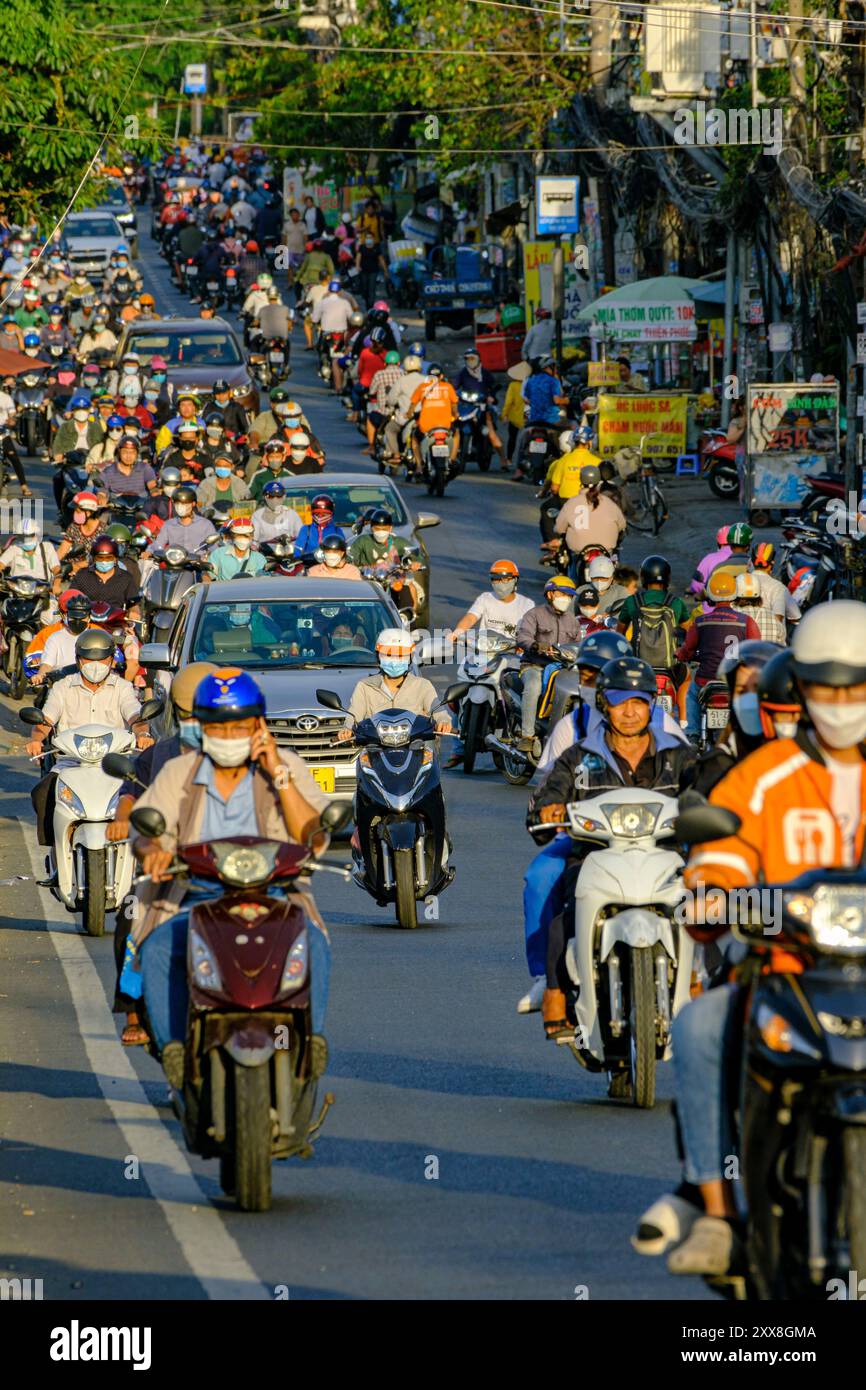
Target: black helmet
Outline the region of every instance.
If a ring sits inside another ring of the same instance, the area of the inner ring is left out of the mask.
[[[789,648],[780,648],[764,665],[758,678],[757,687],[762,729],[767,738],[778,737],[773,715],[788,715],[788,723],[795,724],[802,715],[802,696],[795,676],[793,664],[793,651]],[[759,645],[754,642],[745,645]]]
[[[336,534],[332,534],[324,539],[321,545],[322,552],[334,551],[338,551],[344,555],[347,550],[346,540],[341,536]]]
[[[585,583],[578,588],[575,597],[575,604],[578,608],[582,606],[589,607],[597,607],[599,602],[599,594],[595,586],[590,583]]]
[[[205,424],[206,428],[217,426],[223,430],[225,422],[223,413],[219,411],[215,410],[208,413],[205,419]]]
[[[644,588],[652,584],[660,584],[667,587],[670,581],[671,571],[670,563],[662,555],[651,555],[644,558],[640,568],[640,583]]]
[[[185,503],[191,503],[195,506],[196,498],[196,492],[194,488],[188,485],[184,485],[176,489],[172,500],[176,506],[178,502]]]
[[[100,661],[113,656],[114,650],[114,643],[112,637],[102,629],[98,628],[85,630],[76,640],[75,647],[76,660],[93,660]]]
[[[605,664],[599,673],[595,686],[597,700],[607,691],[629,691],[645,693],[654,698],[657,692],[656,675],[649,663],[633,655],[613,659]]]
[[[427,375],[440,378],[444,376],[443,367],[439,364],[434,362],[427,365]]]
[[[230,383],[226,379],[220,378],[214,382],[212,390],[213,395],[228,393],[231,389]]]
[[[393,518],[391,513],[387,510],[383,508],[377,508],[370,514],[368,520],[371,527],[393,527]]]
[[[372,329],[370,334],[371,344],[378,344],[383,343],[386,339],[385,327],[377,326]]]
[[[718,667],[717,678],[726,681],[731,695],[733,695],[734,682],[737,669],[743,666],[761,671],[772,659],[785,650],[780,644],[767,640],[752,639],[738,643],[730,655],[723,658]]]
[[[69,630],[74,634],[80,633],[84,631],[90,618],[91,612],[91,600],[85,595],[79,594],[69,599],[67,603],[65,612],[66,624]]]
[[[377,327],[383,327],[388,321],[389,316],[386,310],[378,309],[371,309],[367,316],[367,322],[371,329]]]
[[[578,649],[577,666],[591,668],[599,671],[608,663],[622,657],[633,655],[631,645],[623,634],[608,629],[589,634],[581,643]]]

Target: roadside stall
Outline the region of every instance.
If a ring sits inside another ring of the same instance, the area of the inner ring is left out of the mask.
[[[807,477],[841,470],[839,439],[839,387],[837,383],[749,383],[746,394],[747,427],[743,463],[742,496],[750,518],[756,525],[768,525],[772,512],[797,511],[808,489]]]

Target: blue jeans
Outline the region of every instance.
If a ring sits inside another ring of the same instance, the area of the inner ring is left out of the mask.
[[[523,737],[530,738],[534,737],[537,713],[542,691],[543,667],[538,665],[526,665],[521,667],[520,674],[523,685],[521,704],[521,732]]]
[[[689,736],[698,736],[700,732],[701,713],[698,694],[700,688],[693,676],[688,688],[686,699],[686,717],[687,721],[686,730]]]
[[[526,959],[531,977],[544,976],[546,971],[548,933],[551,921],[564,910],[564,876],[567,861],[572,849],[572,841],[567,835],[556,835],[532,860],[525,873],[523,898]]]
[[[178,913],[155,929],[145,940],[140,951],[143,976],[143,992],[151,1026],[160,1052],[169,1041],[182,1041],[186,1038],[189,997],[187,978],[187,945],[189,909]],[[329,986],[330,966],[330,945],[319,927],[308,920],[310,967],[312,974],[312,1023],[314,1032],[323,1033]]]
[[[738,992],[734,985],[724,985],[709,990],[690,1001],[675,1018],[672,1028],[672,1054],[677,1105],[685,1154],[685,1178],[695,1185],[718,1180],[724,1176],[726,1160],[734,1151],[724,1067]]]

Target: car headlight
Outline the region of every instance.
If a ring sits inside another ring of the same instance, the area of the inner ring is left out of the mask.
[[[807,927],[814,944],[824,951],[842,954],[866,954],[866,893],[862,888],[820,885],[811,893],[795,892],[783,893],[783,910]]]
[[[84,762],[99,762],[110,751],[111,743],[111,738],[79,735],[75,735],[73,739],[78,758]]]
[[[616,836],[635,838],[652,834],[661,810],[661,804],[656,803],[634,804],[603,806],[603,810],[608,819],[612,831]]]
[[[57,790],[57,800],[59,801],[76,815],[85,816],[86,814],[85,808],[81,800],[75,791],[66,783],[58,779]]]
[[[194,981],[199,988],[211,992],[221,992],[222,982],[216,960],[210,948],[204,939],[194,928],[190,928],[188,942],[188,966]]]
[[[816,1058],[821,1055],[809,1042],[800,1035],[787,1019],[762,1002],[758,1006],[755,1016],[756,1026],[766,1046],[774,1052],[787,1054],[795,1052]]]
[[[307,978],[309,954],[308,937],[308,929],[304,928],[290,950],[283,971],[278,992],[282,994],[298,990]]]

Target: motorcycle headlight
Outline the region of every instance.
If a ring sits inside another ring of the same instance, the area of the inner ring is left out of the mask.
[[[661,808],[661,804],[651,803],[613,806],[603,806],[604,813],[608,818],[611,829],[616,836],[636,838],[652,834]]]
[[[169,547],[165,553],[165,558],[166,562],[173,565],[182,564],[186,558],[186,552],[182,549],[178,547]]]
[[[84,762],[99,762],[110,751],[111,743],[111,737],[99,737],[79,735],[75,735],[73,739],[78,758]]]
[[[210,948],[204,939],[195,929],[190,928],[188,940],[188,968],[196,984],[200,989],[210,992],[221,992],[222,982],[216,960]]]
[[[59,801],[76,815],[85,816],[86,814],[85,808],[81,800],[75,791],[64,782],[58,779],[57,790],[56,796]]]
[[[279,987],[279,994],[295,991],[305,982],[307,976],[309,959],[308,930],[304,928],[290,950],[286,960]]]
[[[853,886],[838,887],[829,885],[819,885],[812,893],[792,892],[783,894],[783,910],[806,926],[815,945],[820,949],[831,953],[848,954],[866,954],[866,890]]]
[[[399,721],[399,722],[377,725],[378,732],[383,746],[392,747],[402,746],[409,742],[411,727],[410,721]]]
[[[774,1052],[785,1054],[795,1052],[816,1058],[821,1055],[810,1043],[799,1034],[789,1021],[762,1002],[755,1013],[755,1022],[762,1039],[767,1047]]]
[[[237,846],[229,842],[215,842],[212,847],[216,860],[219,875],[224,881],[237,886],[248,886],[262,883],[267,880],[273,869],[277,846],[273,845],[268,853],[265,846]]]

